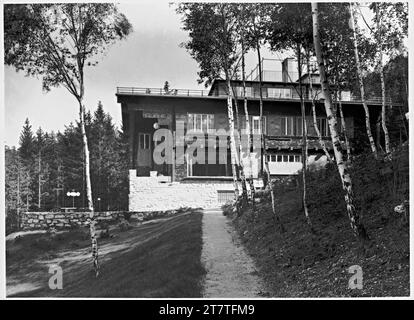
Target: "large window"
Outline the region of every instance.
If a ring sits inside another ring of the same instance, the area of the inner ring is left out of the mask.
[[[271,87],[267,88],[267,94],[268,98],[277,98],[281,99],[286,98],[291,98],[291,89],[289,88],[269,88]]]
[[[326,118],[318,118],[317,121],[318,128],[322,136],[326,137],[329,136],[329,127]]]
[[[188,114],[188,125],[187,129],[190,131],[197,132],[205,132],[203,133],[211,132],[214,128],[214,115],[212,114]]]
[[[252,132],[254,134],[261,134],[263,129],[263,133],[266,133],[266,118],[264,117],[262,117],[262,121],[261,122],[260,116],[252,116],[251,120]],[[263,124],[262,122],[263,120]]]
[[[261,132],[261,127],[262,129],[264,134],[268,133],[267,132],[266,127],[266,117],[264,116],[262,117],[262,121],[260,121],[260,116],[249,116],[250,129],[253,134],[260,134]],[[246,128],[246,117],[244,116],[240,116],[240,128],[243,130],[247,129]]]
[[[242,86],[239,86],[235,87],[236,96],[240,98],[241,97],[243,97],[243,88]],[[245,91],[246,97],[253,97],[253,88],[249,86],[246,86]]]
[[[280,135],[285,136],[295,136],[299,137],[302,136],[302,132],[303,128],[302,123],[302,117],[285,117],[280,117]],[[329,129],[328,124],[326,118],[317,118],[317,125],[319,129],[322,136],[325,137],[329,136]],[[306,117],[306,122],[307,132],[308,136],[317,136],[314,128],[313,117]]]
[[[293,117],[281,117],[281,135],[288,136],[293,136],[295,135],[294,128],[294,122],[295,118]]]

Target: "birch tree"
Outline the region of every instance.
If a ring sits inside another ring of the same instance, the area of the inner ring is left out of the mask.
[[[256,52],[259,73],[258,77],[259,97],[259,108],[260,130],[261,154],[260,153],[261,174],[265,187],[269,191],[271,198],[272,209],[274,221],[279,227],[281,232],[284,232],[284,228],[280,213],[276,208],[276,197],[273,182],[271,178],[267,151],[266,146],[266,135],[264,131],[263,100],[263,77],[261,50],[262,42],[265,42],[266,22],[268,18],[267,13],[271,6],[267,4],[246,4],[244,8],[246,16],[246,34],[245,32],[247,48],[252,49]]]
[[[311,6],[312,10],[313,32],[313,41],[321,80],[322,92],[324,100],[325,109],[327,116],[334,153],[336,162],[342,185],[348,216],[352,230],[355,236],[362,240],[369,239],[365,229],[365,228],[360,219],[360,216],[354,205],[352,181],[347,164],[343,159],[342,149],[337,130],[337,120],[333,113],[332,98],[330,89],[325,69],[325,66],[321,43],[319,27],[319,18],[318,3],[312,3]]]
[[[281,51],[292,50],[295,54],[297,61],[298,80],[290,78],[290,82],[298,82],[298,89],[295,88],[300,100],[302,135],[302,205],[307,223],[312,229],[312,225],[307,204],[306,176],[308,160],[307,157],[307,143],[307,127],[305,101],[302,79],[304,52],[307,52],[312,43],[311,26],[311,21],[310,16],[306,14],[307,4],[301,3],[288,3],[284,4],[279,4],[275,6],[270,15],[268,39],[272,50],[277,51]]]
[[[371,132],[370,115],[367,103],[366,104],[365,93],[362,70],[359,57],[358,44],[358,40],[356,28],[356,20],[355,20],[353,4],[351,3],[349,4],[350,20],[350,26],[353,32],[354,50],[356,68],[359,85],[361,100],[364,109],[365,115],[365,120],[366,130],[371,150],[375,157],[377,157],[377,149]]]
[[[88,140],[85,128],[85,75],[86,67],[97,65],[98,56],[103,54],[111,44],[126,37],[132,29],[131,25],[125,16],[112,4],[83,4],[44,4],[6,5],[4,18],[5,22],[5,63],[15,67],[17,71],[23,71],[28,75],[42,78],[43,90],[47,92],[54,87],[64,87],[77,100],[83,145],[86,185],[86,190],[90,222],[90,232],[92,247],[93,264],[96,276],[99,276],[98,247],[95,229],[94,209],[91,186]]]
[[[308,52],[307,61],[307,72],[310,78],[309,79],[309,85],[310,93],[312,96],[310,97],[311,101],[312,111],[312,116],[314,129],[317,135],[318,139],[323,151],[324,152],[328,162],[331,162],[332,160],[331,156],[328,151],[326,147],[325,143],[323,139],[317,123],[316,106],[315,100],[317,95],[313,93],[313,81],[312,77],[313,69],[312,71],[310,65],[309,56],[310,54]]]
[[[386,96],[386,90],[384,66],[384,53],[391,58],[405,51],[404,42],[407,36],[408,26],[407,11],[408,11],[406,3],[372,3],[370,7],[374,14],[373,23],[374,21],[374,26],[370,29],[373,34],[374,39],[378,46],[376,63],[378,72],[380,76],[381,88],[381,99],[382,103],[381,116],[381,125],[384,133],[385,147],[386,154],[390,154],[391,150],[388,130],[386,122],[387,118],[386,105],[387,105]]]
[[[236,23],[229,4],[195,3],[183,3],[178,6],[177,13],[182,15],[183,30],[189,33],[190,40],[183,45],[193,58],[198,62],[200,69],[198,73],[200,83],[204,82],[207,87],[215,79],[224,79],[227,90],[227,110],[230,138],[231,162],[233,182],[236,201],[238,204],[239,196],[239,191],[237,171],[237,167],[240,162],[239,155],[236,145],[233,105],[234,97],[231,80],[236,68],[238,59],[237,46],[237,36]]]

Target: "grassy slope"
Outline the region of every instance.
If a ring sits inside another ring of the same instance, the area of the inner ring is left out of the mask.
[[[282,236],[274,224],[269,199],[263,199],[254,212],[250,209],[246,210],[240,218],[234,218],[234,223],[243,241],[259,267],[274,296],[304,297],[343,296],[409,296],[409,226],[401,217],[393,213],[394,206],[400,203],[391,192],[387,192],[387,184],[396,185],[395,181],[386,182],[380,179],[391,179],[378,175],[378,169],[374,166],[371,173],[363,175],[354,172],[357,205],[363,214],[363,220],[371,240],[363,249],[351,233],[340,189],[336,190],[335,171],[329,170],[319,173],[325,177],[311,177],[309,185],[310,214],[316,233],[310,232],[303,215],[300,188],[292,186],[282,186],[277,189],[278,204],[276,209],[281,212],[286,231]],[[363,271],[363,290],[350,290],[347,283],[352,275],[347,271],[351,265],[360,265]],[[408,192],[408,185],[401,183],[402,179],[395,179],[406,190],[398,189],[397,198]]]
[[[77,231],[56,236],[53,240],[46,235],[31,235],[17,241],[7,243],[7,271],[8,283],[32,283],[37,289],[19,293],[18,296],[53,296],[76,297],[201,297],[201,281],[205,272],[200,262],[202,245],[201,230],[201,212],[194,212],[134,227],[130,230],[114,233],[115,237],[101,240],[100,245],[102,264],[100,277],[96,280],[91,270],[91,261],[89,255],[89,241],[86,231]],[[57,258],[63,270],[63,290],[50,290],[48,286],[48,266]],[[73,255],[76,260],[70,260]]]

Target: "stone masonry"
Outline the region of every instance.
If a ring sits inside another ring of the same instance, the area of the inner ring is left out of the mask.
[[[228,180],[221,181],[215,180],[205,180],[201,181],[193,180],[189,180],[178,182],[171,182],[170,177],[163,176],[153,177],[142,177],[136,175],[136,170],[130,170],[129,175],[129,211],[142,211],[175,210],[183,207],[198,208],[211,208],[218,207],[223,204],[219,202],[218,191],[230,192],[234,190],[232,182]]]

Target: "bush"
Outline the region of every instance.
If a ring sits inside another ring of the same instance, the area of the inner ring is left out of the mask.
[[[118,224],[119,230],[123,232],[123,231],[127,231],[131,229],[132,227],[129,222],[125,220],[126,221],[122,221]]]
[[[133,213],[134,212],[129,211],[125,211],[123,212],[122,212],[124,219],[129,222]]]

